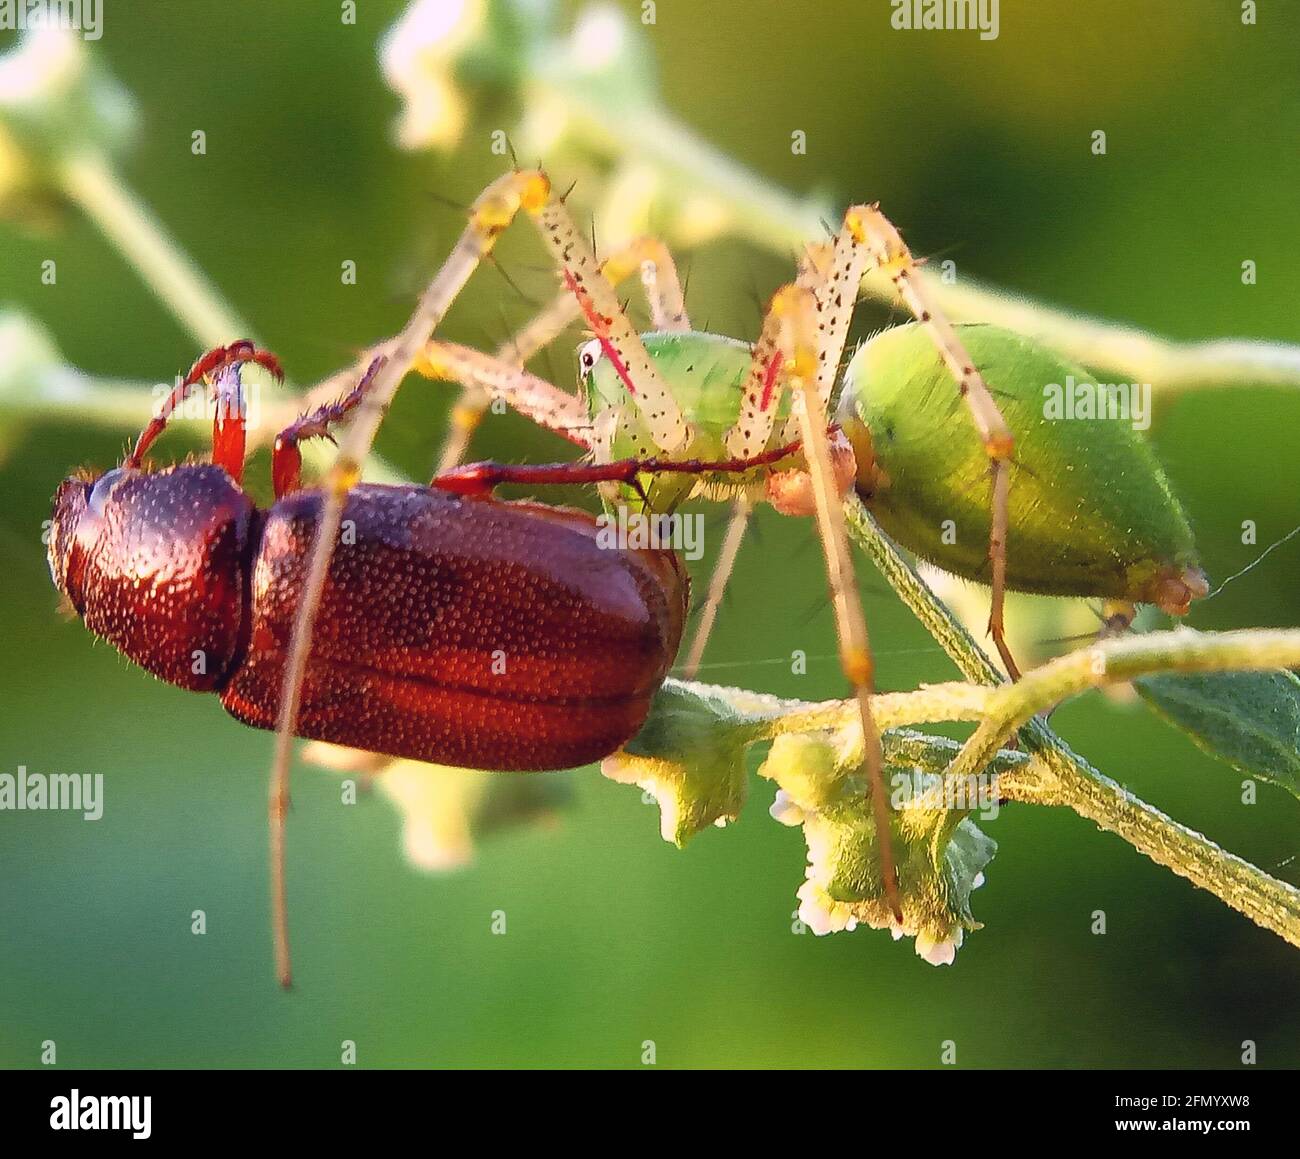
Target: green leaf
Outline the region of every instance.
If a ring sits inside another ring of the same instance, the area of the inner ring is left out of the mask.
[[[934,965],[951,964],[967,930],[980,928],[971,911],[970,896],[997,847],[962,811],[923,805],[926,791],[941,783],[939,776],[915,765],[896,763],[886,747],[886,777],[889,784],[910,783],[914,788],[913,804],[891,812],[891,829],[903,922],[899,926],[888,906],[880,870],[880,852],[869,794],[843,736],[823,733],[778,738],[759,773],[781,785],[771,814],[785,825],[802,825],[809,852],[806,879],[797,892],[800,918],[817,934],[853,929],[859,924],[890,929],[895,938],[914,936],[916,952]]]
[[[1134,681],[1140,695],[1165,719],[1189,734],[1198,746],[1243,772],[1280,785],[1300,798],[1300,679],[1287,670],[1150,676]]]
[[[744,803],[747,789],[745,749],[757,736],[752,721],[734,711],[723,696],[709,696],[692,687],[669,682],[656,695],[648,721],[624,750],[602,761],[602,774],[620,783],[633,783],[652,794],[661,807],[661,832],[664,839],[680,847],[702,829],[736,820]]]

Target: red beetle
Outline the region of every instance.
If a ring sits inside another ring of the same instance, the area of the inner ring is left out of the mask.
[[[608,755],[636,734],[677,652],[687,608],[688,580],[678,556],[667,550],[611,550],[597,542],[597,520],[582,511],[491,499],[482,493],[512,472],[473,466],[426,486],[359,485],[348,497],[311,644],[296,734],[396,756],[484,769],[537,770],[577,766]],[[53,579],[89,628],[156,676],[187,689],[217,692],[231,715],[258,728],[275,728],[291,631],[321,505],[320,491],[300,488],[300,439],[321,436],[359,402],[382,361],[377,360],[349,396],[296,421],[275,440],[273,465],[276,502],[260,510],[241,487],[245,442],[239,368],[250,361],[282,378],[276,357],[241,341],[205,354],[171,394],[121,466],[98,476],[78,475],[62,481],[55,496],[48,556]],[[191,387],[215,379],[218,395],[212,462],[147,470],[142,457]],[[554,479],[631,477],[625,465],[551,472]]]

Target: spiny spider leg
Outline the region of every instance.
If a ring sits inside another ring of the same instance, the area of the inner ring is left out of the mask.
[[[431,377],[447,377],[461,383],[463,388],[451,414],[449,433],[440,456],[439,474],[460,462],[493,397],[501,397],[536,421],[576,442],[571,433],[557,425],[565,420],[559,403],[530,409],[515,403],[516,397],[527,402],[545,394],[539,385],[545,381],[531,375],[514,381],[511,377],[535,354],[558,337],[582,313],[578,298],[566,288],[562,290],[528,323],[494,352],[489,372],[482,353],[468,358],[460,347],[456,356],[449,355],[447,345],[433,341],[426,349],[426,360],[416,368]],[[601,272],[615,286],[639,269],[655,330],[689,331],[682,287],[670,252],[659,239],[646,236],[633,241],[601,262]]]
[[[810,287],[792,284],[776,291],[764,321],[763,332],[772,335],[774,348],[765,363],[754,366],[762,382],[773,381],[774,388],[763,409],[775,413],[781,388],[790,388],[811,484],[819,533],[822,542],[835,617],[841,667],[857,701],[864,739],[864,758],[878,840],[885,898],[896,921],[903,922],[892,844],[889,807],[884,779],[882,745],[871,709],[874,673],[865,618],[855,578],[842,505],[842,487],[836,482],[825,411],[816,385],[819,364],[837,365],[841,350],[828,348],[834,332],[819,329],[817,299]],[[755,364],[766,354],[762,341],[755,348]],[[738,425],[748,420],[743,410]]]
[[[601,271],[587,243],[559,198],[551,198],[540,214],[542,234],[561,269],[563,282],[577,300],[582,314],[644,422],[652,445],[645,452],[662,452],[671,455],[687,447],[692,434],[678,404],[621,307],[614,288]],[[631,439],[634,445],[642,441],[635,433]],[[639,446],[635,457],[643,457]]]
[[[586,449],[590,449],[590,419],[580,398],[525,370],[517,361],[483,353],[470,347],[434,339],[427,343],[414,368],[427,377],[460,382],[464,388],[490,398],[499,398],[537,424]],[[450,443],[443,453],[438,473],[454,468],[464,445],[457,436],[455,456],[449,456]],[[478,422],[477,414],[471,421],[453,411],[453,428],[466,421]],[[457,408],[478,405],[465,402],[463,392]]]
[[[1006,641],[1004,625],[1007,538],[1009,527],[1010,468],[1014,446],[1013,437],[992,395],[949,320],[939,308],[935,298],[918,274],[917,264],[896,228],[873,203],[850,211],[855,217],[859,238],[883,273],[890,277],[901,299],[929,334],[957,384],[989,460],[991,475],[991,523],[988,556],[991,566],[992,591],[989,630],[1012,681],[1020,679],[1020,672]]]
[[[650,308],[652,329],[656,331],[679,332],[689,331],[691,327],[685,304],[683,289],[672,257],[666,246],[656,238],[642,238],[627,248],[634,253],[633,261],[638,259],[642,286]],[[611,263],[623,255],[618,255],[606,265],[606,273],[616,284],[620,279]]]
[[[682,666],[682,674],[687,679],[693,679],[697,674],[731,575],[734,569],[753,509],[753,500],[743,493],[734,500],[721,547],[710,575],[706,598],[701,606],[700,617],[689,647],[687,657]]]
[[[292,741],[299,713],[303,682],[315,618],[341,525],[345,499],[360,477],[361,469],[382,420],[400,384],[474,270],[489,256],[497,239],[521,210],[538,219],[554,201],[549,181],[539,170],[511,172],[491,183],[470,207],[468,222],[455,247],[423,294],[410,320],[387,348],[387,359],[356,406],[354,420],[340,441],[339,452],[321,484],[322,502],[286,660],[278,716],[269,803],[272,911],[277,970],[282,987],[291,986],[292,972],[288,937],[285,868],[285,825],[289,796],[289,769]]]
[[[615,291],[603,274],[564,205],[540,169],[509,172],[489,185],[471,206],[468,223],[453,250],[420,299],[412,318],[386,349],[387,359],[357,403],[353,422],[340,441],[339,452],[321,484],[323,500],[286,659],[277,725],[269,804],[273,926],[278,974],[283,987],[291,985],[292,973],[288,938],[285,869],[285,833],[292,738],[300,710],[303,682],[314,623],[340,528],[346,496],[360,479],[361,468],[399,384],[424,351],[445,314],[475,270],[490,255],[498,237],[522,210],[533,220],[561,270],[562,277],[648,426],[656,450],[673,453],[689,443],[690,432],[680,409],[618,303]]]
[[[734,500],[723,543],[714,565],[696,629],[683,666],[683,673],[689,680],[697,673],[745,535],[754,504],[751,496],[742,494]],[[796,285],[817,291],[831,261],[831,246],[811,243],[806,249],[800,264]],[[770,345],[761,335],[758,343],[767,347],[755,360],[742,394],[742,409],[749,407],[752,413],[761,399],[765,374],[763,369],[771,353]],[[771,425],[775,420],[775,407],[769,413],[751,421],[748,428],[739,423],[728,435],[736,441],[727,449],[740,452],[761,433],[763,446],[771,432]],[[783,432],[783,438],[794,439],[798,434],[798,426],[792,415]],[[820,315],[823,307],[819,296],[818,309]],[[819,392],[822,385],[819,362]],[[827,357],[826,352],[819,352],[819,357]],[[755,382],[756,370],[759,381]]]

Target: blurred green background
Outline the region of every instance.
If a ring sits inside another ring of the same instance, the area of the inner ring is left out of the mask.
[[[659,1066],[935,1066],[948,1039],[961,1066],[1238,1066],[1243,1039],[1257,1042],[1260,1066],[1300,1064],[1300,960],[1295,950],[1073,815],[1012,806],[984,827],[1000,844],[956,966],[936,970],[879,932],[797,937],[790,929],[804,853],[800,834],[767,819],[772,787],[758,783],[741,823],[676,850],[659,839],[657,810],[590,768],[571,775],[576,797],[554,825],[508,829],[485,840],[471,868],[435,877],[404,864],[396,812],[377,793],[341,807],[336,775],[299,768],[288,840],[297,990],[281,995],[271,976],[264,817],[271,736],[236,725],[215,700],[161,685],[57,614],[39,535],[51,493],[69,467],[115,460],[127,435],[43,422],[6,441],[3,463],[0,770],[103,773],[108,801],[97,824],[64,814],[0,814],[0,1063],[31,1067],[52,1038],[62,1066],[335,1066],[347,1038],[364,1066],[639,1066],[643,1040],[655,1041]],[[667,106],[738,162],[794,191],[882,201],[918,252],[954,257],[963,275],[1187,340],[1233,334],[1300,342],[1296,192],[1300,185],[1300,7],[1262,3],[1259,27],[1242,27],[1237,0],[1003,1],[1000,38],[892,32],[886,4],[660,0],[653,40]],[[302,383],[317,379],[399,325],[462,223],[440,197],[464,203],[503,168],[488,139],[521,113],[508,94],[480,94],[461,146],[449,155],[399,152],[389,130],[399,104],[378,71],[374,45],[401,5],[361,0],[356,27],[340,24],[337,4],[222,2],[109,5],[97,53],[140,101],[143,134],[122,172]],[[1240,543],[1241,520],[1256,519],[1262,545],[1300,521],[1299,396],[1242,389],[1184,397],[1158,413],[1153,439],[1192,516],[1210,576],[1221,579],[1257,554]],[[71,363],[102,375],[165,381],[198,350],[94,227],[74,213],[42,235],[0,223],[0,301],[42,319]],[[1240,778],[1147,714],[1092,696],[1061,709],[1053,724],[1103,771],[1235,852],[1294,882],[1300,875],[1300,808],[1281,791],[1261,785],[1258,805],[1240,804]],[[743,554],[707,660],[706,678],[808,699],[839,695],[832,625],[812,526],[764,512]],[[722,238],[685,255],[694,321],[746,338],[757,333],[758,305],[790,272],[782,258]],[[1296,540],[1191,617],[1202,628],[1300,624]],[[866,574],[867,604],[885,689],[951,678],[951,665],[875,575]],[[449,391],[409,381],[379,448],[415,477],[427,477],[444,429]],[[495,271],[484,271],[447,323],[447,335],[487,348],[530,311]],[[503,416],[480,431],[474,455],[543,462],[566,454],[559,441]],[[551,287],[539,247],[523,237],[502,251],[510,275],[536,299]],[[573,343],[564,341],[541,370],[571,382]],[[202,443],[178,432],[159,451],[178,456]],[[801,678],[788,669],[793,648],[818,658]],[[807,131],[808,156],[790,155],[790,129]],[[1092,129],[1108,131],[1108,156],[1089,154]],[[340,285],[341,260],[358,262],[358,286]],[[1259,262],[1258,286],[1240,285],[1244,258]],[[39,282],[44,259],[58,262],[57,288]],[[207,132],[207,157],[190,154],[192,130]],[[190,934],[192,910],[208,912],[207,935]],[[267,461],[259,456],[250,477],[264,497]],[[713,509],[709,547],[716,550],[725,512]],[[1095,909],[1109,915],[1105,937],[1089,932]],[[508,935],[490,933],[494,910],[506,911]]]

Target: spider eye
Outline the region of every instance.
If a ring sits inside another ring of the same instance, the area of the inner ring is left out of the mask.
[[[580,347],[579,358],[580,371],[584,375],[592,371],[601,354],[599,340],[593,340]]]

